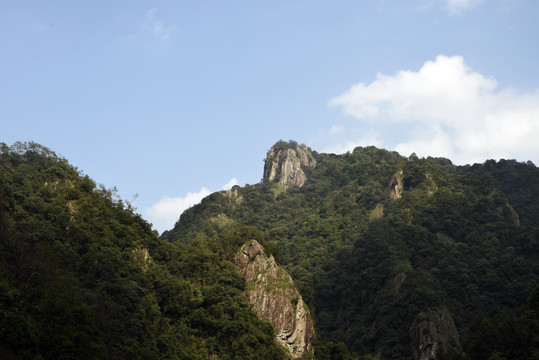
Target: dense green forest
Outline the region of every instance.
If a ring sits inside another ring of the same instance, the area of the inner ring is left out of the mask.
[[[212,194],[183,214],[173,229],[159,236],[143,218],[113,190],[99,185],[46,147],[33,143],[0,144],[0,359],[286,359],[287,353],[277,345],[271,325],[256,318],[244,293],[246,285],[231,260],[244,242],[255,238],[291,274],[314,317],[316,334],[313,356],[317,359],[416,359],[434,348],[437,359],[539,359],[539,170],[534,164],[505,160],[456,167],[448,159],[408,157],[373,147],[358,148],[344,155],[320,154],[294,142],[279,141],[267,155],[266,168],[291,160],[288,154],[307,159],[292,175],[306,175],[303,186],[284,186],[278,181],[289,175],[284,167],[276,167],[271,181],[266,175],[260,183]]]
[[[188,248],[179,243],[173,244],[160,240],[149,224],[133,211],[132,207],[116,196],[115,191],[96,186],[94,182],[45,147],[32,143],[9,146],[1,144],[0,167],[0,359],[283,359],[284,351],[275,344],[273,331],[270,325],[259,320],[251,310],[244,294],[245,283],[230,260],[245,238],[256,236],[255,230],[241,227],[222,233],[210,243],[194,240],[194,245]]]
[[[308,179],[302,187],[283,187],[278,183],[280,167],[273,182],[266,178],[260,183],[213,194],[183,214],[174,228],[161,236],[165,239],[187,244],[196,237],[214,237],[232,224],[244,224],[256,227],[278,252],[278,258],[297,282],[306,302],[314,312],[318,337],[315,353],[318,359],[374,357],[386,359],[418,358],[420,347],[429,342],[439,342],[438,359],[524,359],[539,358],[538,285],[539,271],[539,171],[534,164],[510,160],[492,161],[465,167],[454,166],[449,159],[408,157],[372,147],[358,148],[351,153],[340,155],[311,153],[317,166],[301,166]],[[301,158],[301,148],[294,142],[279,141],[268,154],[266,162],[287,161],[281,156],[290,148]]]

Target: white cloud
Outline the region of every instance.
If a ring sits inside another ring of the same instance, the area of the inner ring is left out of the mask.
[[[173,197],[166,196],[144,211],[144,212],[148,219],[159,232],[171,229],[184,211],[193,206],[201,202],[201,200],[212,193],[206,187],[202,187],[200,191],[194,193],[188,192],[185,196]],[[222,186],[220,190],[227,190],[238,184],[237,178],[233,178],[228,182]]]
[[[407,156],[413,153],[438,157],[442,157],[447,156],[448,153],[452,153],[451,137],[439,127],[434,126],[430,128],[422,128],[420,127],[413,130],[411,138],[408,142],[399,144],[395,148],[396,151],[403,155]]]
[[[453,15],[457,15],[461,13],[461,12],[477,5],[481,3],[484,0],[445,0],[447,10]]]
[[[153,35],[157,41],[165,41],[170,38],[176,29],[176,26],[165,26],[163,22],[158,19],[156,15],[158,9],[151,9],[146,12],[144,21],[142,27],[145,31]]]
[[[202,199],[210,194],[210,191],[204,187],[199,192],[193,193],[189,192],[185,196],[171,197],[166,196],[164,197],[145,211],[148,219],[159,232],[163,232],[164,230],[171,229],[184,211],[194,205],[199,203]]]
[[[513,158],[537,162],[539,154],[539,144],[536,140],[539,136],[539,91],[531,93],[522,93],[512,89],[497,89],[498,84],[494,78],[489,78],[471,70],[460,56],[449,57],[440,55],[433,61],[427,61],[418,72],[408,71],[399,71],[394,76],[378,75],[376,80],[369,84],[360,83],[354,86],[345,93],[331,100],[330,105],[341,106],[346,114],[357,118],[363,125],[368,124],[372,131],[380,133],[379,128],[393,124],[406,125],[407,132],[399,134],[400,138],[389,142],[394,143],[394,149],[405,155],[414,152],[423,156],[433,155],[447,157],[458,163],[481,162],[489,158]]]

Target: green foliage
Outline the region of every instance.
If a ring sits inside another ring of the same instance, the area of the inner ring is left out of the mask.
[[[18,143],[10,148],[2,143],[0,158],[0,357],[8,359],[270,359],[284,359],[283,349],[276,345],[271,325],[259,320],[251,310],[244,294],[245,283],[230,260],[244,237],[260,238],[261,234],[252,228],[238,227],[213,240],[199,236],[190,248],[158,239],[147,223],[117,196],[115,189],[109,190],[95,184],[88,176],[83,175],[51,151],[34,143]]]
[[[539,276],[539,214],[535,214],[539,198],[539,171],[532,163],[523,164],[512,161],[487,162],[483,165],[459,167],[442,158],[404,158],[396,153],[371,147],[359,148],[344,155],[314,154],[317,164],[308,174],[308,180],[302,188],[279,189],[276,184],[263,183],[236,189],[239,202],[232,205],[226,193],[216,193],[183,214],[179,222],[165,237],[170,241],[189,243],[200,234],[215,237],[226,230],[214,226],[208,219],[224,214],[234,223],[253,226],[263,232],[264,238],[279,249],[281,262],[293,277],[310,309],[314,310],[318,342],[315,346],[317,358],[342,358],[377,355],[386,358],[411,358],[413,350],[410,328],[419,314],[433,308],[445,308],[452,314],[461,337],[464,354],[474,347],[472,338],[464,336],[474,324],[473,319],[479,311],[490,317],[518,309],[537,284]],[[452,359],[463,358],[463,353],[450,352],[441,348],[440,358]],[[394,199],[390,193],[398,184],[399,176],[403,186],[400,198]],[[280,141],[276,146],[285,149],[289,144]],[[529,334],[532,330],[528,327],[523,331]]]
[[[298,144],[296,141],[290,140],[287,142],[283,140],[278,140],[272,148],[275,152],[276,154],[284,150],[291,149],[295,150],[298,146]]]
[[[539,299],[539,285],[530,296],[525,305],[516,311],[505,311],[490,317],[480,314],[473,319],[468,329],[467,338],[468,345],[467,356],[471,359],[535,359],[539,354],[539,309],[537,306]]]
[[[467,166],[459,169],[460,172],[468,172],[489,177],[494,182],[498,185],[507,197],[507,199],[519,216],[521,225],[539,227],[539,203],[537,199],[539,195],[539,173],[536,166],[531,162],[523,163],[512,160],[501,160],[497,162],[493,160],[489,160],[482,164],[475,164],[472,166]]]
[[[395,153],[368,146],[343,155],[313,153],[318,165],[307,172],[308,180],[302,188],[282,189],[268,182],[212,194],[183,214],[175,227],[158,239],[148,223],[112,190],[99,186],[44,146],[33,143],[17,143],[12,146],[0,145],[0,359],[119,359],[130,358],[197,359],[284,359],[284,351],[277,345],[271,326],[254,315],[244,294],[245,283],[230,260],[245,241],[255,239],[289,271],[315,316],[316,334],[315,353],[304,358],[330,359],[413,358],[413,327],[419,316],[433,309],[446,309],[454,317],[464,352],[439,348],[438,359],[522,359],[538,357],[539,199],[539,171],[533,164],[509,160],[457,167],[445,158],[404,158]],[[281,142],[285,150],[298,144]],[[394,195],[401,182],[400,197]]]

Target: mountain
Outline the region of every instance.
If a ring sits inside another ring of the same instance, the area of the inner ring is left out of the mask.
[[[532,162],[522,163],[512,160],[490,161],[469,166],[454,166],[449,159],[408,157],[373,147],[360,147],[345,155],[321,154],[295,142],[280,141],[267,152],[262,183],[212,194],[182,215],[174,228],[162,235],[163,239],[188,245],[196,238],[214,238],[231,226],[248,225],[262,231],[266,244],[275,250],[275,258],[294,279],[307,306],[314,314],[315,333],[314,354],[318,359],[373,357],[381,359],[486,359],[490,358],[527,359],[538,354],[537,286],[539,277],[539,170]]]
[[[34,143],[17,143],[10,147],[1,143],[0,164],[0,359],[284,359],[286,351],[277,344],[272,326],[259,319],[251,309],[245,293],[245,281],[232,261],[235,254],[247,239],[260,239],[251,228],[237,227],[208,242],[194,240],[191,247],[160,240],[149,224],[138,215],[129,204],[118,198],[114,191],[99,186],[49,149]]]
[[[279,141],[268,151],[261,183],[214,193],[182,214],[175,227],[159,236],[143,218],[113,190],[102,187],[46,147],[33,143],[0,144],[0,359],[252,359],[539,359],[539,171],[534,164],[505,160],[456,167],[448,159],[408,157],[373,147],[360,147],[344,155],[318,153],[299,143]]]

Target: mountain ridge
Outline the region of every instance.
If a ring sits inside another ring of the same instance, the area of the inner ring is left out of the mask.
[[[516,312],[537,285],[538,254],[536,205],[538,197],[539,172],[533,163],[519,163],[513,160],[487,161],[483,164],[457,166],[443,158],[419,158],[413,154],[408,157],[373,147],[359,147],[349,153],[340,155],[311,152],[316,165],[307,167],[287,157],[297,158],[298,143],[279,141],[267,154],[263,182],[235,189],[242,200],[239,206],[229,207],[222,193],[215,193],[185,213],[168,235],[168,240],[185,241],[202,233],[212,237],[222,229],[203,220],[225,215],[230,222],[253,226],[263,231],[265,239],[279,249],[281,262],[294,278],[310,308],[314,309],[318,340],[315,352],[321,358],[333,352],[342,341],[349,350],[361,354],[370,354],[381,359],[414,357],[415,348],[439,348],[429,358],[444,356],[467,358],[472,341],[469,330],[480,313],[495,317],[504,309]],[[407,329],[435,308],[443,308],[456,325],[456,333],[452,330],[441,336],[413,338]],[[271,178],[269,169],[282,168],[285,163],[296,163],[287,173],[305,175],[303,182],[283,184],[278,176]],[[401,313],[397,318],[388,318],[387,311]],[[463,353],[455,343],[463,342]],[[436,342],[420,344],[413,341]],[[451,340],[443,336],[457,336]],[[392,289],[398,283],[398,292]],[[520,179],[517,187],[513,180]]]
[[[287,283],[300,295],[287,300],[292,305],[305,304],[313,319],[311,350],[301,355],[307,359],[528,359],[538,355],[537,335],[539,331],[539,171],[534,164],[505,160],[456,167],[448,159],[408,157],[373,147],[359,147],[344,155],[318,153],[296,142],[278,142],[268,153],[262,182],[213,193],[183,214],[175,227],[158,238],[152,227],[112,190],[99,186],[49,149],[34,143],[1,144],[0,151],[0,357],[8,359],[31,358],[123,359],[132,358],[207,359],[281,359],[291,357],[278,342],[277,334],[286,339],[292,329],[276,329],[256,314],[247,294],[251,287],[233,261],[244,245],[256,241],[281,270],[291,275]],[[253,270],[249,278],[265,277]]]

